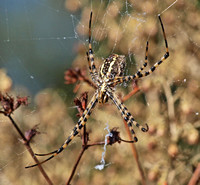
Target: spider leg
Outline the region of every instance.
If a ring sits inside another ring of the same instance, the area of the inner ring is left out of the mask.
[[[91,29],[92,15],[92,11],[91,11],[89,23],[89,48],[88,52],[86,52],[87,57],[88,61],[88,62],[90,73],[91,76],[93,81],[95,82],[98,80],[96,80],[98,75],[96,67],[94,61],[94,57],[92,48],[91,39]]]
[[[144,61],[143,66],[137,71],[139,72],[143,71],[146,66],[147,66],[148,60],[148,42],[147,40],[146,46],[145,59],[145,63]],[[110,85],[116,86],[118,84],[123,82],[123,79],[120,79],[124,77],[115,77],[115,79],[111,80],[110,79],[110,83],[109,81]],[[127,81],[131,80],[131,79],[130,77]]]
[[[30,165],[31,166],[27,166],[24,168],[29,168],[37,166],[42,164],[48,161],[56,156],[60,153],[66,148],[76,135],[80,132],[81,128],[85,125],[88,119],[91,114],[92,110],[95,106],[97,102],[97,93],[95,93],[95,94],[91,100],[89,104],[83,113],[76,125],[67,139],[64,143],[59,149],[49,153],[45,154],[36,154],[34,155],[41,156],[51,155],[51,156],[38,164]]]
[[[145,58],[145,62],[141,68],[133,75],[122,77],[116,77],[113,81],[113,83],[117,85],[118,84],[125,82],[127,82],[131,80],[141,78],[149,75],[162,63],[169,57],[169,52],[168,45],[165,32],[163,24],[159,13],[158,17],[161,25],[162,30],[165,43],[166,51],[162,58],[157,62],[147,71],[142,72],[142,70],[146,67],[147,63],[148,46],[148,42],[147,40],[146,54]]]
[[[147,68],[148,58],[148,42],[147,40],[146,46],[145,59],[145,61],[143,65],[138,71],[139,72],[143,71],[146,66]]]
[[[96,73],[92,71],[91,64],[91,63],[88,52],[86,52],[88,63],[89,68],[90,72],[90,76],[91,76],[93,82],[97,83],[99,86],[98,75],[96,71]],[[93,63],[93,65],[94,65],[94,64]]]
[[[123,118],[126,122],[133,136],[134,140],[133,142],[137,142],[138,140],[134,131],[132,127],[134,125],[140,129],[141,131],[146,132],[150,129],[149,128],[147,124],[146,123],[146,128],[145,128],[142,126],[137,122],[135,120],[124,104],[120,101],[114,93],[109,92],[107,93],[110,98],[114,103],[120,111]]]

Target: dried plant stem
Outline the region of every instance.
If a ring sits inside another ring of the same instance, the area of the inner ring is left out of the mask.
[[[136,148],[134,144],[135,143],[131,143],[131,147],[132,151],[134,157],[139,171],[141,178],[142,185],[146,185],[146,182],[145,177],[141,164],[140,164]],[[132,136],[128,127],[127,123],[124,121],[124,126],[125,124],[126,131],[128,134],[129,140],[132,140]]]
[[[74,166],[70,176],[66,184],[66,185],[70,185],[70,183],[74,175],[80,161],[84,153],[88,148],[92,146],[103,145],[106,143],[104,142],[96,142],[98,143],[89,144],[84,147],[83,145],[82,149],[81,152],[80,152],[76,162]]]
[[[66,185],[70,185],[70,183],[74,175],[78,165],[86,149],[83,147],[81,151],[75,164],[72,171],[70,176],[66,184]]]
[[[122,102],[123,102],[129,99],[129,98],[135,94],[137,94],[135,93],[139,91],[139,87],[137,86],[135,86],[132,91],[127,94],[127,95],[122,98]]]
[[[169,119],[170,121],[174,121],[175,119],[175,113],[174,104],[174,100],[171,90],[170,85],[167,81],[163,86],[167,99],[168,113]]]
[[[200,163],[198,163],[197,167],[189,182],[188,185],[197,185],[200,181]]]
[[[17,131],[20,135],[25,143],[27,142],[27,140],[24,135],[19,128],[11,116],[12,115],[8,115],[8,117],[13,125],[16,129]]]
[[[135,143],[131,143],[131,149],[137,165],[141,178],[142,185],[146,185],[146,180],[144,179],[146,179],[141,165],[139,161],[139,160],[136,148],[134,144]],[[132,96],[138,92],[140,90],[138,86],[136,85],[138,84],[135,84],[133,90],[127,94],[127,95],[122,98],[122,102],[126,101]],[[126,121],[123,120],[126,130],[127,133],[130,141],[132,140],[132,136],[129,129],[127,124]]]
[[[87,148],[94,146],[100,145],[104,145],[106,143],[104,142],[97,142],[95,143],[89,144],[88,143]]]
[[[80,161],[84,153],[87,148],[87,137],[86,128],[85,124],[83,128],[82,143],[82,148],[80,153],[75,164],[73,168],[70,176],[66,184],[66,185],[70,185],[70,183],[74,175]],[[81,114],[83,113],[82,111]]]
[[[20,129],[17,125],[16,123],[11,116],[12,115],[8,115],[8,117],[13,125],[16,129],[19,134],[23,140],[23,142],[28,151],[36,163],[39,164],[39,162],[35,155],[34,154],[34,153],[29,143]],[[38,165],[38,167],[40,171],[46,180],[49,185],[53,185],[53,184],[48,176],[44,170],[41,165]]]
[[[70,185],[70,183],[74,175],[80,161],[84,153],[88,148],[92,146],[103,145],[106,143],[104,142],[99,142],[91,144],[87,144],[88,142],[86,128],[85,124],[83,130],[82,143],[82,147],[81,152],[80,152],[76,162],[73,168],[70,176],[66,184],[66,185]]]

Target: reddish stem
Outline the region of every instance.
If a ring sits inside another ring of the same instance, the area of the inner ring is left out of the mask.
[[[198,163],[197,167],[189,182],[188,185],[197,185],[200,181],[200,163]]]
[[[142,166],[139,161],[138,154],[135,146],[133,142],[131,145],[132,152],[136,162],[139,172],[141,177],[142,185],[146,185],[144,172],[143,171]],[[139,87],[136,85],[135,85],[132,91],[122,98],[122,102],[127,101],[128,99],[139,91]],[[125,128],[126,128],[126,132],[128,133],[129,140],[132,140],[132,136],[128,127],[127,123],[123,120]]]
[[[34,160],[38,165],[38,167],[40,171],[46,180],[49,185],[53,185],[53,184],[48,176],[44,170],[41,165],[40,165],[38,160],[34,154],[34,153],[29,143],[20,129],[17,125],[16,123],[11,116],[12,115],[8,115],[8,117],[15,128],[23,140],[23,142],[28,151]]]
[[[74,175],[78,165],[86,149],[83,147],[81,151],[75,164],[72,171],[70,176],[66,184],[67,185],[69,185]]]
[[[129,98],[135,94],[137,94],[135,93],[139,91],[139,87],[137,86],[135,86],[134,89],[125,96],[122,98],[122,102],[124,102],[128,100]]]
[[[137,166],[138,167],[142,182],[142,185],[146,185],[145,178],[145,176],[141,165],[139,161],[138,154],[135,146],[134,143],[131,143],[131,147],[133,155],[135,159]],[[128,127],[127,123],[124,121],[124,125],[126,129],[126,131],[128,134],[129,139],[132,140],[132,136]]]

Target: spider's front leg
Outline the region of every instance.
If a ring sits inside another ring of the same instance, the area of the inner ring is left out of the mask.
[[[91,39],[91,29],[92,15],[92,11],[90,15],[89,26],[89,38],[88,40],[89,44],[89,48],[88,52],[86,52],[88,62],[90,73],[91,76],[93,81],[96,83],[97,83],[98,74],[94,61],[94,57],[92,48]]]
[[[89,104],[83,113],[76,125],[67,139],[64,143],[59,149],[49,153],[43,154],[36,154],[34,155],[40,156],[44,156],[51,155],[50,157],[43,161],[39,163],[40,165],[48,161],[56,156],[60,153],[66,148],[76,135],[80,132],[81,128],[85,125],[88,119],[92,112],[92,110],[95,106],[97,102],[97,93],[95,93],[95,94],[91,100]],[[38,164],[34,164],[26,167],[24,168],[29,168],[33,167],[38,166]]]
[[[143,70],[147,65],[147,61],[148,47],[148,40],[147,42],[146,51],[145,62],[141,68],[133,75],[121,77],[116,77],[113,81],[113,82],[115,85],[132,80],[144,77],[149,75],[161,64],[169,57],[169,52],[168,45],[165,32],[163,24],[159,13],[158,17],[161,25],[162,30],[165,43],[166,52],[165,53],[161,59],[157,62],[147,71],[142,72]]]
[[[149,128],[147,124],[146,123],[146,128],[145,128],[142,126],[137,122],[135,120],[131,114],[125,106],[118,98],[114,93],[108,92],[110,93],[107,93],[109,97],[114,103],[120,111],[123,118],[126,122],[132,134],[133,134],[134,140],[133,142],[137,142],[138,140],[134,131],[132,127],[134,125],[140,129],[142,130],[140,131],[146,132],[150,129]]]
[[[110,84],[114,85],[112,86],[116,86],[116,85],[126,81],[126,82],[131,80],[132,78],[131,76],[127,76],[123,77],[116,76],[113,80],[111,80]],[[144,61],[143,65],[137,72],[138,75],[143,71],[146,66],[147,68],[148,58],[148,42],[147,40],[146,46],[145,59],[145,63]]]

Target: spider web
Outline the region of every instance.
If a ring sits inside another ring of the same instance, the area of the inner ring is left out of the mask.
[[[1,2],[0,6],[1,10],[1,34],[0,38],[1,46],[1,67],[6,68],[9,76],[13,79],[14,84],[27,87],[30,91],[30,92],[34,94],[43,88],[48,86],[51,87],[61,86],[62,83],[55,85],[58,81],[61,81],[63,73],[62,68],[70,65],[70,62],[74,56],[73,50],[69,51],[71,47],[76,40],[71,14],[66,11],[63,6],[64,1],[59,1],[57,4],[52,1],[41,0],[43,1],[35,0],[30,2],[24,1],[19,2],[6,0]]]
[[[83,25],[80,21],[80,16],[76,13],[71,14],[65,9],[64,5],[65,1],[60,0],[57,4],[53,1],[41,0],[43,1],[35,0],[28,2],[24,0],[19,3],[16,1],[3,0],[0,5],[1,11],[1,32],[0,37],[1,47],[0,60],[2,68],[6,68],[8,74],[12,79],[15,84],[28,88],[30,92],[34,94],[45,87],[63,87],[62,83],[63,75],[63,67],[69,67],[72,60],[76,53],[75,48],[76,47],[75,43],[82,42],[87,49],[87,38],[77,33],[76,28],[79,24],[84,30],[88,30],[88,25]],[[135,20],[139,23],[133,32],[137,32],[137,27],[141,27],[145,24],[147,17],[145,11],[141,13],[130,14],[130,10],[134,8],[134,4],[124,1],[125,10],[117,12],[121,17],[119,21],[119,26],[124,17],[128,17],[127,24],[131,19]],[[110,9],[107,9],[103,15],[98,12],[94,12],[98,18],[102,18],[102,27],[96,34],[100,36],[104,33],[102,31],[107,25],[106,16],[110,14]],[[117,45],[119,35],[124,33],[126,26],[124,28],[116,30],[116,36],[114,39],[114,44],[108,54],[114,52]],[[94,40],[93,45],[94,51],[98,48],[100,43]],[[111,3],[117,7],[117,1],[107,1],[107,8]],[[138,38],[133,34],[131,42],[135,42]],[[130,51],[129,55],[129,59],[132,60],[130,56],[135,54]],[[91,2],[91,11],[95,3]],[[100,46],[100,53],[103,49],[103,46]],[[92,27],[95,28],[95,19]],[[102,1],[100,7],[106,2]],[[139,47],[145,48],[145,44]],[[109,25],[107,29],[112,29]],[[144,38],[144,44],[147,38]],[[102,56],[103,59],[108,56]],[[143,57],[141,57],[141,61],[143,61]]]
[[[139,11],[134,11],[138,1],[134,0],[126,0],[122,2],[123,9],[118,0],[110,0],[108,1],[102,0],[98,2],[98,8],[95,0],[91,0],[87,5],[87,8],[83,14],[88,19],[84,21],[81,17],[82,13],[82,8],[74,12],[67,10],[65,0],[56,1],[52,0],[30,0],[32,1],[23,0],[19,1],[15,0],[2,0],[0,3],[0,68],[5,69],[8,76],[12,79],[13,85],[13,90],[16,95],[29,95],[32,97],[45,88],[55,88],[63,99],[71,99],[72,88],[64,85],[64,70],[70,67],[77,54],[80,50],[80,43],[83,47],[83,51],[88,49],[88,40],[87,35],[89,14],[92,9],[94,17],[92,24],[92,38],[93,49],[97,62],[107,57],[111,53],[115,53],[124,49],[120,47],[121,36],[125,39],[129,34],[130,44],[125,49],[129,50],[126,54],[128,66],[126,74],[133,74],[132,67],[137,68],[141,67],[144,61],[144,54],[146,41],[150,39],[150,45],[149,50],[155,51],[159,49],[157,45],[151,45],[151,37],[154,33],[154,28],[159,26],[157,16],[159,14],[163,15],[173,10],[175,13],[175,18],[180,21],[184,19],[184,15],[179,12],[183,11],[186,13],[191,11],[190,7],[180,10],[181,4],[181,0],[167,1],[164,6],[162,1],[154,0],[156,10],[151,10],[152,6],[147,2]],[[14,162],[22,159],[27,154],[17,136],[15,129],[6,134],[15,135],[11,142],[7,142],[10,138],[2,140],[10,144],[9,146],[2,144],[1,149],[4,158],[0,158],[0,184],[12,184],[13,178],[6,176],[6,171],[10,169]],[[174,52],[174,43],[181,43],[177,35],[182,35],[182,39],[188,40],[193,44],[195,49],[191,50],[191,57],[199,53],[200,43],[197,37],[193,37],[190,31],[186,31],[179,28],[179,23],[175,23],[166,29],[168,33],[167,37],[169,44],[170,52]],[[138,36],[138,32],[143,28],[148,29],[149,20],[148,15],[150,11],[154,11],[153,28],[146,30],[146,35],[142,38]],[[113,14],[112,10],[115,10],[118,17],[117,26],[111,25],[107,18]],[[34,115],[37,106],[33,105],[33,110],[29,110],[25,114],[19,113],[19,117],[21,116],[29,118]],[[180,79],[176,79],[172,82],[179,83],[183,87],[188,80],[190,80],[188,75]],[[3,130],[8,127],[9,121],[3,117],[0,117],[0,124]],[[14,151],[13,156],[6,156],[9,149],[14,145],[19,146],[20,150]],[[111,36],[112,38],[109,49],[105,51],[104,40]],[[144,99],[149,109],[151,109],[151,104],[144,92]],[[160,59],[164,53],[164,41],[162,52],[157,53],[156,61]],[[133,21],[136,25],[129,31],[128,24]],[[86,58],[82,58],[82,66],[87,64]],[[199,118],[199,111],[195,110],[193,115]],[[150,111],[149,117],[156,117],[155,113]],[[175,34],[169,31],[172,27],[177,30]],[[15,167],[14,173],[22,167],[20,165]],[[36,147],[41,143],[38,139],[34,144]],[[78,4],[87,3],[86,1],[79,1],[77,0]],[[73,105],[73,101],[68,106],[68,111]],[[104,35],[105,31],[109,31],[110,35]],[[24,171],[25,176],[28,176],[29,171]],[[130,89],[131,83],[124,86]],[[140,143],[144,140],[140,134]],[[101,27],[97,22],[101,21]],[[171,63],[176,62],[172,58]],[[185,72],[184,68],[179,71]],[[135,97],[132,101],[136,101]],[[37,122],[41,122],[40,118]],[[104,132],[104,136],[108,133]],[[103,14],[101,9],[104,9]],[[143,51],[142,56],[140,51]],[[12,143],[15,139],[15,144]],[[84,34],[79,31],[82,30]]]

